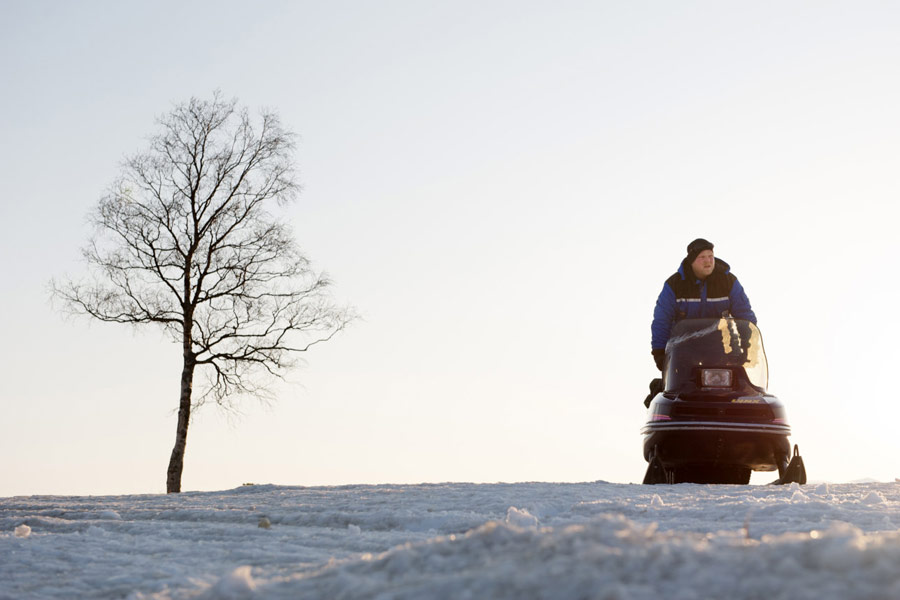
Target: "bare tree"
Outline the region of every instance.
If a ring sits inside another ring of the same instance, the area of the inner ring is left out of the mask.
[[[283,205],[299,193],[293,169],[294,136],[283,128],[276,114],[264,111],[257,119],[216,93],[211,101],[191,99],[158,120],[160,128],[146,151],[127,158],[117,181],[89,215],[96,232],[82,252],[94,275],[89,280],[52,282],[53,293],[68,309],[106,322],[162,326],[181,347],[183,358],[175,445],[167,468],[167,492],[180,492],[191,410],[210,399],[227,409],[242,395],[266,397],[271,377],[280,377],[311,345],[330,339],[354,318],[351,310],[337,306],[328,295],[329,278],[315,271],[299,251],[288,227],[269,212],[270,205]],[[207,374],[204,390],[193,395],[194,371]]]

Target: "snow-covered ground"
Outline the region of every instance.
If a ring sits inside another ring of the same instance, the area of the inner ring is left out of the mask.
[[[828,484],[777,486],[645,486],[599,483],[454,484],[317,487],[245,486],[224,492],[108,497],[0,497],[0,598],[438,598],[683,599],[900,599],[900,483]]]

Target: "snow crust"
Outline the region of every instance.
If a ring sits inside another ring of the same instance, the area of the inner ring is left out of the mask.
[[[900,599],[900,483],[823,484],[802,486],[647,486],[599,483],[454,484],[321,487],[247,486],[224,492],[110,497],[0,497],[0,598],[248,599],[253,598],[535,598],[632,600],[729,598],[734,599]]]

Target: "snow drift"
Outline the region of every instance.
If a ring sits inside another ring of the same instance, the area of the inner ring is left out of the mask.
[[[298,598],[535,598],[680,599],[835,598],[884,599],[900,597],[900,484],[881,483],[797,486],[642,486],[601,483],[468,484],[319,487],[246,486],[226,492],[112,497],[20,497],[0,498],[0,598]]]

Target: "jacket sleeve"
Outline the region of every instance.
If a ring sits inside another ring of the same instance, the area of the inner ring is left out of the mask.
[[[748,320],[755,324],[757,323],[757,319],[753,311],[748,297],[739,281],[735,278],[730,294],[730,311],[732,316],[736,318]]]
[[[674,290],[666,283],[663,288],[658,297],[654,311],[651,327],[651,350],[664,349],[669,338],[674,320],[676,307],[676,300]]]

